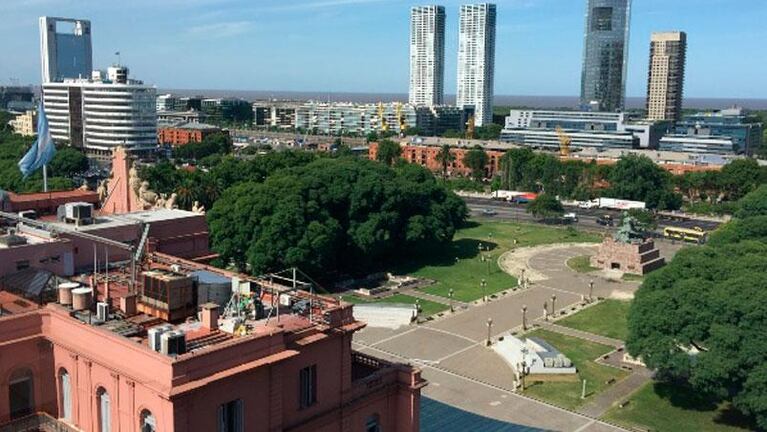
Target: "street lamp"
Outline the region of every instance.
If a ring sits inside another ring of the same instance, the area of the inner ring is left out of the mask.
[[[454,305],[453,303],[454,291],[451,287],[451,289],[449,289],[448,295],[450,303],[450,311],[453,312],[454,312]]]
[[[525,272],[526,269],[523,268],[521,271],[521,286],[523,289],[526,288]]]
[[[483,297],[483,301],[486,302],[487,302],[487,298],[485,289],[486,289],[487,282],[485,279],[481,279],[480,285],[481,287]]]
[[[589,283],[589,302],[593,301],[593,294],[594,282],[592,279]]]
[[[488,318],[487,322],[487,326],[488,330],[487,337],[486,345],[489,346],[491,346],[491,330],[493,323],[493,322],[492,318]]]
[[[551,311],[553,316],[556,317],[556,309],[555,305],[556,299],[557,298],[555,294],[553,294],[551,298],[552,300],[552,307]]]
[[[525,376],[527,373],[527,367],[526,356],[529,351],[528,351],[527,347],[523,347],[521,350],[522,358],[520,374],[521,379],[522,389],[524,391],[526,386],[525,385]]]
[[[547,301],[544,301],[543,307],[544,315],[544,320],[547,321],[548,321],[549,318],[548,303]]]
[[[522,321],[523,331],[526,331],[527,329],[526,315],[527,307],[526,305],[523,305],[521,310],[522,312]]]

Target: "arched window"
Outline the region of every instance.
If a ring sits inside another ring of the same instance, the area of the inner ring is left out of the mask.
[[[61,409],[60,416],[63,419],[72,421],[72,409],[71,384],[70,377],[66,369],[62,368],[59,371],[60,397],[59,395]]]
[[[98,410],[99,428],[99,432],[111,432],[111,410],[109,394],[107,392],[102,386],[97,390]]]
[[[374,414],[369,416],[366,422],[365,432],[382,432],[380,424],[380,417],[378,414]]]
[[[34,412],[33,373],[28,369],[23,369],[15,372],[10,377],[8,389],[9,394],[10,414],[12,419],[19,418],[30,414]]]
[[[140,432],[156,432],[157,428],[156,424],[156,420],[150,411],[145,409],[141,411],[140,418]]]

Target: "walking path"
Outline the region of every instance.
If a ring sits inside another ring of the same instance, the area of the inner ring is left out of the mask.
[[[414,288],[402,290],[398,291],[403,294],[424,300],[426,300],[448,306],[450,305],[450,300],[444,297],[434,295],[426,293],[418,289]],[[461,308],[469,306],[467,303],[456,301],[458,300],[453,300],[453,304],[455,308]]]
[[[544,329],[550,331],[596,343],[613,347],[617,349],[625,345],[623,341],[579,330],[540,320],[536,322]]]
[[[591,401],[579,409],[578,412],[590,417],[598,418],[605,414],[611,407],[618,403],[623,401],[641,387],[651,380],[651,377],[646,374],[635,372],[622,380],[612,385],[606,390],[599,394]]]

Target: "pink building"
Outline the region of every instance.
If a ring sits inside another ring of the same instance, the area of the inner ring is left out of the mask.
[[[408,366],[391,364],[353,351],[351,345],[353,333],[365,326],[353,318],[351,305],[260,279],[237,275],[166,255],[152,253],[142,270],[151,269],[150,276],[162,271],[181,279],[195,271],[214,272],[233,281],[238,305],[251,304],[233,312],[230,306],[220,318],[218,304],[201,304],[198,314],[173,324],[137,311],[137,303],[151,302],[155,292],[139,283],[135,293],[117,289],[123,275],[115,275],[109,293],[123,292],[117,303],[122,307],[104,313],[101,305],[94,309],[87,289],[59,289],[60,301],[38,309],[30,302],[26,308],[5,309],[0,321],[0,422],[12,429],[24,425],[40,425],[37,430],[79,430],[88,432],[169,431],[213,431],[230,432],[253,431],[418,431],[420,390],[424,384],[419,371]],[[98,289],[94,300],[105,300],[105,290]],[[0,308],[8,299],[0,296]]]

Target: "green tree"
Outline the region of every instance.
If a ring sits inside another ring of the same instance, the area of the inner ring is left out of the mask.
[[[464,136],[462,132],[458,130],[452,129],[447,129],[442,135],[442,137],[447,138],[454,138],[452,139],[459,138],[463,138]]]
[[[554,196],[547,193],[539,194],[537,198],[528,204],[526,211],[536,217],[545,220],[561,217],[564,215],[564,208],[561,202]]]
[[[719,184],[729,200],[736,201],[755,189],[767,181],[767,169],[760,167],[757,161],[749,158],[733,160],[722,168],[719,177]]]
[[[629,155],[621,158],[613,168],[609,178],[611,186],[609,192],[613,197],[630,200],[644,201],[650,209],[678,209],[681,205],[681,197],[674,193],[671,174],[655,164],[652,160],[645,156]]]
[[[49,173],[55,176],[70,178],[76,174],[82,173],[88,170],[89,166],[89,162],[86,156],[81,151],[71,147],[65,147],[57,150],[56,154],[48,167]]]
[[[423,131],[420,128],[411,126],[406,128],[403,132],[405,136],[419,136],[423,135]]]
[[[463,158],[463,164],[471,170],[472,177],[477,181],[481,181],[485,175],[485,170],[488,163],[488,158],[487,153],[483,150],[481,146],[478,145],[466,152]]]
[[[763,185],[751,192],[741,199],[738,203],[739,208],[735,215],[739,218],[747,218],[755,216],[760,216],[767,215],[767,185]]]
[[[441,163],[442,175],[443,179],[447,179],[449,165],[455,160],[455,155],[451,151],[450,145],[444,144],[440,149],[435,158],[437,162]]]
[[[206,136],[201,142],[191,142],[182,146],[174,147],[173,152],[174,158],[186,160],[199,160],[209,156],[217,154],[222,155],[228,154],[232,152],[233,146],[231,138],[228,133],[221,132]]]
[[[393,141],[387,139],[382,141],[378,144],[378,148],[376,158],[378,161],[390,166],[394,164],[400,157],[401,153],[401,148],[399,144]]]
[[[485,126],[476,127],[475,129],[474,138],[482,140],[499,140],[503,127],[498,124],[492,123]]]

